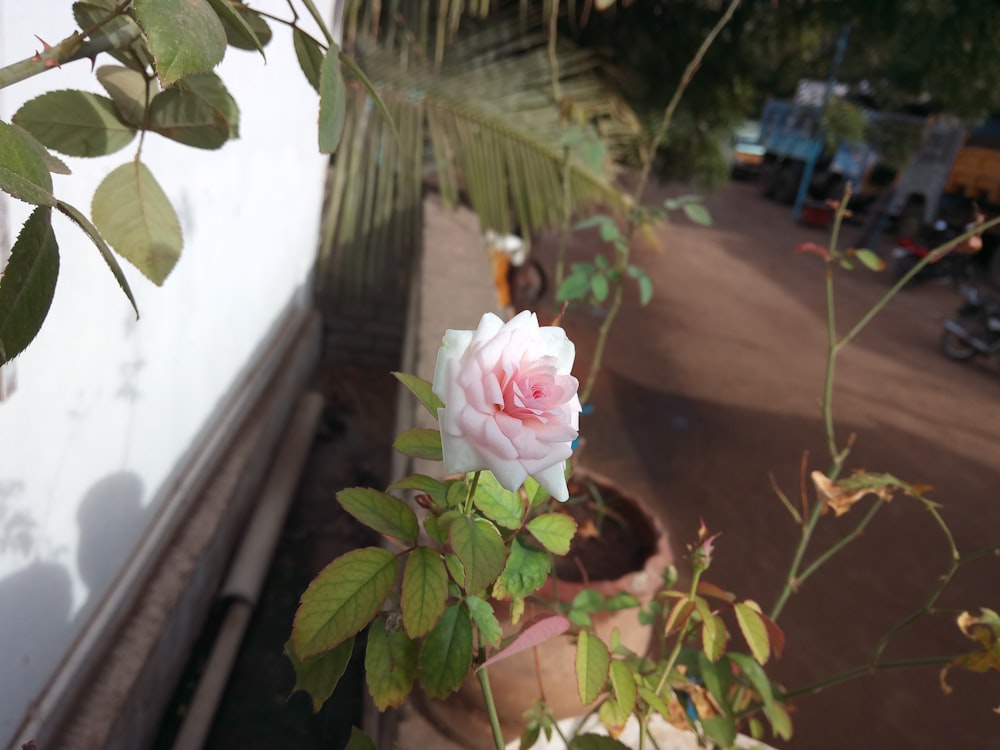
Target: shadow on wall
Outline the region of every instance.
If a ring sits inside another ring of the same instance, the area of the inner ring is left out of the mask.
[[[118,472],[103,478],[89,488],[78,505],[77,520],[79,532],[77,570],[88,590],[86,599],[80,608],[73,610],[73,578],[67,565],[45,557],[44,545],[30,544],[34,559],[15,573],[0,580],[0,744],[5,747],[49,679],[118,573],[148,520],[149,509],[142,506],[143,484],[139,477],[131,472]]]

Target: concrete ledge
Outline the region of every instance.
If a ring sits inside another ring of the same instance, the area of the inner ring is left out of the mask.
[[[217,431],[198,443],[200,448],[179,472],[170,505],[183,509],[141,578],[135,578],[131,600],[121,595],[113,627],[101,635],[101,647],[77,648],[84,660],[71,676],[62,675],[48,690],[48,711],[35,713],[15,736],[17,745],[33,738],[40,748],[64,748],[68,750],[132,750],[148,747],[221,582],[286,423],[319,358],[321,334],[319,315],[293,310],[271,339],[271,345],[240,385],[232,407],[213,424]]]

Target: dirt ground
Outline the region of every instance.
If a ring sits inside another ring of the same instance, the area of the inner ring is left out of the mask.
[[[826,244],[825,231],[794,226],[789,208],[764,200],[753,185],[736,183],[705,201],[715,220],[711,228],[697,227],[681,217],[659,231],[662,253],[636,248],[633,259],[651,274],[656,294],[646,308],[632,289],[605,353],[605,364],[591,399],[596,411],[581,424],[586,443],[579,458],[588,468],[621,479],[630,490],[655,500],[679,556],[694,538],[700,518],[721,535],[709,580],[767,607],[774,602],[798,539],[797,527],[770,487],[769,473],[788,496],[798,502],[803,452],[809,451],[809,470],[828,467],[820,409],[826,351],[822,260],[792,251],[803,240]],[[1000,370],[994,362],[953,363],[937,352],[942,319],[954,313],[959,297],[948,285],[924,285],[900,295],[840,358],[833,401],[838,441],[857,435],[847,468],[891,473],[910,482],[931,485],[960,552],[971,553],[1000,541]],[[950,563],[949,549],[933,518],[913,501],[901,498],[882,509],[865,534],[803,585],[781,616],[788,643],[776,674],[788,687],[801,686],[867,663],[882,634],[923,604]],[[942,695],[936,666],[880,671],[799,701],[794,714],[795,735],[786,747],[802,750],[909,748],[983,748],[1000,746],[1000,680],[954,672],[952,696]],[[961,568],[937,605],[941,613],[913,624],[892,641],[883,659],[898,661],[959,653],[970,645],[953,624],[958,611],[1000,605],[1000,559],[994,554]],[[860,269],[836,278],[837,331],[846,332],[890,285],[887,277]],[[578,348],[578,375],[584,377],[600,319],[593,312],[574,310],[563,322]],[[822,521],[808,561],[858,524],[864,508]],[[578,256],[594,251],[596,237],[577,237],[568,251]],[[677,192],[658,188],[644,202],[652,203]],[[551,242],[538,255],[552,269]],[[859,230],[847,226],[844,244]]]
[[[800,241],[825,242],[823,231],[794,226],[788,208],[766,201],[750,184],[733,184],[706,201],[715,223],[706,229],[680,218],[660,230],[661,253],[636,248],[634,258],[654,279],[655,298],[644,308],[630,289],[591,401],[596,411],[583,419],[580,463],[653,500],[669,531],[679,565],[701,519],[721,535],[708,579],[767,608],[773,603],[797,541],[797,528],[772,491],[769,474],[790,498],[798,502],[803,453],[809,451],[809,470],[828,466],[818,403],[824,376],[825,335],[822,261],[792,251]],[[947,286],[927,285],[906,292],[887,309],[840,359],[834,400],[838,440],[857,434],[848,465],[931,485],[960,550],[966,554],[1000,541],[1000,368],[993,362],[952,363],[937,352],[942,320],[957,308],[957,295]],[[318,384],[333,400],[283,538],[261,610],[247,641],[207,747],[264,749],[342,747],[345,727],[360,717],[356,681],[315,718],[301,695],[287,702],[294,676],[281,653],[298,594],[328,559],[365,540],[334,505],[333,494],[342,486],[386,482],[393,384],[386,374],[333,367],[320,374]],[[884,508],[863,536],[803,585],[780,618],[788,640],[775,674],[790,688],[866,664],[881,635],[923,604],[949,563],[948,548],[928,512],[902,497]],[[1000,747],[1000,680],[955,672],[952,696],[942,694],[935,665],[913,669],[881,671],[796,702],[793,740],[773,744],[793,750],[982,749]],[[994,555],[962,567],[938,604],[942,613],[906,628],[884,653],[888,660],[918,659],[963,651],[968,645],[953,623],[958,610],[1000,606],[1000,560]],[[888,287],[888,279],[862,269],[837,277],[838,330],[845,331]],[[577,373],[583,379],[601,318],[590,310],[576,309],[563,321],[578,348]],[[840,518],[824,517],[808,560],[857,525],[863,508]],[[577,259],[600,249],[595,235],[575,235],[569,251]],[[553,269],[553,245],[545,240],[534,252],[549,272]],[[543,319],[554,309],[548,299],[537,308]],[[677,191],[656,188],[647,203]],[[170,720],[158,747],[169,747]],[[174,715],[185,710],[181,694]]]

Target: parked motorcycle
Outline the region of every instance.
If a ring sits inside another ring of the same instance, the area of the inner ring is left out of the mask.
[[[958,233],[948,227],[945,222],[939,220],[921,241],[900,236],[891,252],[890,261],[890,269],[894,281],[898,281],[908,273],[935,248],[954,238]],[[953,251],[946,254],[927,264],[911,279],[909,283],[945,278],[955,278],[958,266],[965,260]]]
[[[941,350],[946,357],[958,361],[965,361],[979,355],[1000,357],[1000,299],[971,284],[964,284],[958,289],[965,300],[958,311],[957,318],[945,320],[941,341]]]

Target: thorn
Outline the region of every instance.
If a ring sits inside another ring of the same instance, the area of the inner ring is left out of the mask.
[[[39,40],[38,41],[42,43],[43,47],[43,52],[52,49],[52,46],[50,45],[44,40],[40,37],[36,35],[35,34],[35,38]]]

